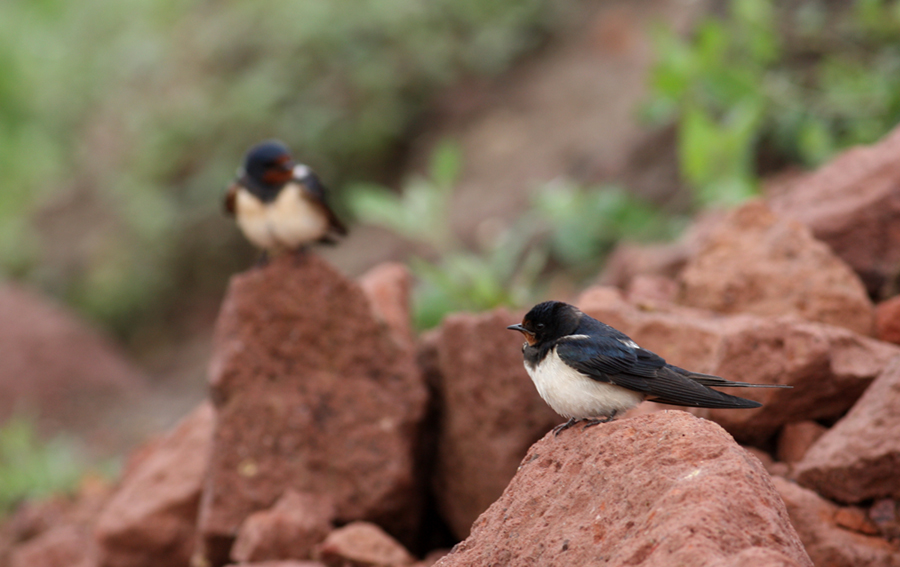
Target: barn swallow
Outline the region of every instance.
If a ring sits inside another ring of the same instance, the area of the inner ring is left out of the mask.
[[[347,231],[327,203],[326,189],[317,176],[309,167],[294,162],[285,144],[275,140],[269,140],[258,144],[249,149],[235,180],[228,189],[225,199],[225,211],[236,217],[236,222],[247,239],[255,245],[265,251],[297,250],[311,242],[336,243],[335,237],[346,235]]]
[[[572,305],[556,301],[548,301],[537,305],[530,310],[521,323],[506,328],[523,333],[526,342],[523,346],[524,364],[541,397],[561,416],[569,418],[567,422],[554,428],[555,435],[581,421],[586,421],[585,428],[610,421],[616,416],[645,400],[681,406],[712,408],[760,408],[760,403],[720,392],[709,387],[770,387],[787,388],[791,386],[735,382],[711,375],[692,372],[666,363],[662,357],[641,347],[623,333],[585,314]]]

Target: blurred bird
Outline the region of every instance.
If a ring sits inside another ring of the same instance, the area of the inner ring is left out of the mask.
[[[760,408],[760,403],[716,391],[709,387],[770,387],[787,388],[791,386],[733,382],[716,376],[692,372],[666,363],[663,358],[639,346],[623,333],[583,313],[572,305],[555,301],[535,305],[520,323],[506,328],[522,332],[526,340],[523,349],[525,367],[541,396],[556,412],[569,420],[553,429],[555,435],[581,421],[587,421],[585,428],[610,421],[616,416],[646,400],[681,406],[713,408]]]
[[[228,189],[225,199],[225,210],[236,218],[236,222],[247,239],[265,252],[295,251],[312,242],[336,243],[336,237],[346,235],[347,230],[327,204],[326,190],[314,172],[306,166],[293,161],[286,146],[278,141],[269,139],[248,149],[236,179]]]

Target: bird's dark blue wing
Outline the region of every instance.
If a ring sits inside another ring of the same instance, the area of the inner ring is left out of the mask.
[[[298,181],[302,184],[309,195],[318,201],[323,203],[327,203],[326,189],[316,174],[311,169],[306,169],[303,175],[297,178],[296,181]]]
[[[727,408],[748,408],[759,407],[759,403],[716,391],[682,374],[678,368],[668,365],[662,357],[639,347],[630,346],[618,338],[606,336],[587,338],[563,338],[557,345],[557,354],[565,363],[594,380],[605,382],[645,394],[650,400],[668,404],[692,407]]]
[[[618,338],[603,336],[602,337],[568,338],[561,339],[557,346],[557,354],[568,365],[596,380],[607,382],[614,381],[609,378],[615,375],[625,374],[647,378],[655,377],[657,370],[666,365],[665,360],[653,353],[642,348],[630,346]]]
[[[328,218],[331,229],[336,233],[340,235],[347,235],[347,229],[334,213],[328,203],[327,194],[327,190],[318,177],[312,170],[301,165],[297,167],[303,167],[305,171],[302,176],[296,177],[295,181],[299,182],[307,194],[317,203]]]

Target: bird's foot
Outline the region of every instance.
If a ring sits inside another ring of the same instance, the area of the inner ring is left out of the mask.
[[[586,424],[584,425],[583,429],[612,421],[615,417],[618,411],[614,410],[611,414],[603,419],[591,419],[585,420]]]
[[[554,437],[558,436],[560,432],[561,432],[571,427],[580,421],[582,421],[573,417],[568,420],[568,421],[553,428]]]

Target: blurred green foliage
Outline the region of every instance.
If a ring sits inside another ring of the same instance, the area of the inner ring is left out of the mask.
[[[48,441],[41,440],[35,431],[33,421],[21,416],[10,418],[0,426],[0,516],[9,511],[22,500],[42,497],[59,492],[70,492],[74,490],[87,469],[85,461],[74,441],[64,437],[58,437]]]
[[[399,195],[385,187],[369,184],[356,185],[348,191],[350,208],[361,221],[384,228],[426,247],[431,255],[415,255],[409,262],[417,281],[413,302],[414,324],[421,329],[437,326],[447,313],[461,310],[478,311],[498,306],[525,306],[540,297],[550,272],[562,270],[575,281],[594,275],[607,254],[620,239],[645,240],[673,237],[684,223],[638,200],[619,188],[608,186],[585,188],[560,180],[544,184],[534,192],[530,209],[504,227],[469,247],[455,236],[449,224],[451,199],[462,165],[459,147],[444,141],[432,154],[427,176],[408,179]]]
[[[532,206],[537,225],[547,237],[551,259],[568,273],[580,278],[594,276],[606,256],[620,239],[641,242],[667,240],[676,236],[686,226],[686,219],[668,214],[657,207],[642,201],[623,189],[613,185],[604,185],[597,187],[581,187],[563,179],[544,184],[533,194]]]
[[[772,171],[791,163],[814,167],[849,145],[875,142],[900,120],[900,0],[871,0],[837,3],[820,0],[777,2],[773,0],[729,0],[727,16],[703,20],[686,40],[667,27],[660,27],[656,34],[657,63],[651,78],[652,96],[645,109],[647,117],[658,123],[675,121],[678,128],[678,151],[682,177],[695,190],[697,205],[736,203],[757,192],[760,172]]]
[[[12,0],[0,3],[0,168],[4,175],[0,197],[0,272],[32,280],[123,334],[136,326],[135,320],[156,317],[191,290],[221,283],[221,275],[234,265],[235,230],[219,218],[219,200],[245,149],[260,139],[279,137],[334,185],[378,176],[432,93],[466,74],[493,74],[505,69],[516,56],[537,45],[553,20],[548,0],[370,0],[225,2],[137,0]]]

